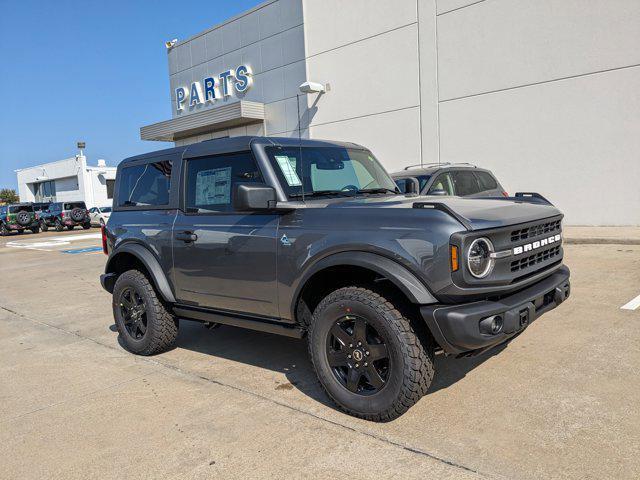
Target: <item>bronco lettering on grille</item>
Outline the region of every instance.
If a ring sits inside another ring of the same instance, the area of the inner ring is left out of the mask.
[[[550,236],[540,240],[513,248],[512,253],[513,255],[517,255],[521,254],[525,252],[532,251],[550,244],[560,242],[561,240],[561,234]]]

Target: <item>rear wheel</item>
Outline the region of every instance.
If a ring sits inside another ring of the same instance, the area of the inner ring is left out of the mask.
[[[40,227],[43,232],[47,232],[49,227],[48,226],[46,223],[46,221],[42,220],[40,223]]]
[[[39,227],[35,227],[31,229],[32,233],[35,234],[39,233],[40,229]]]
[[[67,225],[66,227],[69,231],[74,229],[74,225]]]
[[[434,356],[432,343],[424,345],[414,331],[408,319],[392,304],[379,294],[365,288],[347,287],[334,291],[322,300],[314,312],[308,338],[310,355],[315,370],[324,389],[340,408],[352,415],[372,421],[390,421],[400,416],[412,406],[427,392],[434,375]]]
[[[174,347],[178,333],[178,320],[170,314],[164,303],[157,295],[153,287],[145,275],[137,270],[129,270],[118,277],[114,287],[112,304],[114,317],[118,331],[126,349],[133,353],[141,355],[152,355],[166,351]]]
[[[91,224],[88,222],[84,224],[83,225],[83,229],[85,229],[86,230],[91,228]]]
[[[64,227],[64,226],[60,220],[56,218],[55,223],[55,230],[59,232],[63,231]]]

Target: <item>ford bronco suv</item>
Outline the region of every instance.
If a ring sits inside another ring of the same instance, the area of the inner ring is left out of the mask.
[[[34,211],[33,205],[29,203],[22,203],[18,204],[12,204],[4,206],[0,206],[0,235],[4,236],[9,235],[10,231],[15,231],[21,233],[25,230],[29,230],[33,233],[38,233],[40,229],[39,226],[38,217]]]
[[[59,202],[51,203],[46,210],[42,211],[40,220],[42,230],[47,232],[50,227],[54,227],[56,231],[63,231],[65,227],[69,230],[73,230],[75,226],[82,226],[84,230],[91,227],[90,217],[84,201],[75,201],[73,202]]]
[[[101,284],[112,296],[115,322],[125,348],[137,354],[152,355],[175,346],[179,322],[187,320],[249,328],[308,340],[310,358],[321,385],[340,408],[355,416],[376,421],[389,421],[404,413],[426,393],[434,376],[434,355],[437,350],[454,357],[479,354],[520,334],[529,324],[564,301],[570,294],[569,271],[563,264],[561,212],[536,193],[491,199],[409,195],[399,194],[392,179],[368,149],[352,143],[260,137],[232,137],[173,148],[126,159],[118,166],[113,213],[103,231],[103,247],[108,256]]]

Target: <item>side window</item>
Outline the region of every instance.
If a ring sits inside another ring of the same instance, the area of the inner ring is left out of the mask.
[[[201,158],[187,161],[186,172],[186,209],[192,208],[219,211],[232,211],[232,197],[234,186],[238,183],[258,183],[263,182],[262,176],[250,152],[241,152],[232,154]]]
[[[120,183],[118,201],[120,206],[159,206],[168,205],[169,201],[171,169],[172,169],[172,161],[158,162],[123,168],[120,174]]]
[[[494,190],[498,188],[497,183],[493,176],[486,172],[478,171],[479,172],[474,172],[477,178],[482,191]]]
[[[480,192],[480,188],[476,179],[472,171],[460,170],[453,173],[454,188],[457,196],[466,196],[476,194]]]
[[[395,181],[401,193],[407,193],[407,186],[408,180],[405,178],[396,178]]]
[[[427,194],[432,194],[436,190],[443,190],[449,195],[454,195],[453,184],[450,173],[444,173],[439,175],[438,175],[432,184]]]

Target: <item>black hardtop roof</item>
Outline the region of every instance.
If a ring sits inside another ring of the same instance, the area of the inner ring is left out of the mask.
[[[268,146],[281,146],[285,147],[290,146],[317,147],[339,147],[361,149],[366,149],[363,146],[349,142],[345,142],[309,139],[303,139],[284,137],[242,136],[237,136],[203,141],[201,142],[147,153],[127,158],[122,161],[121,164],[127,164],[144,160],[161,159],[178,155],[184,158],[190,158],[249,150],[252,144]]]

